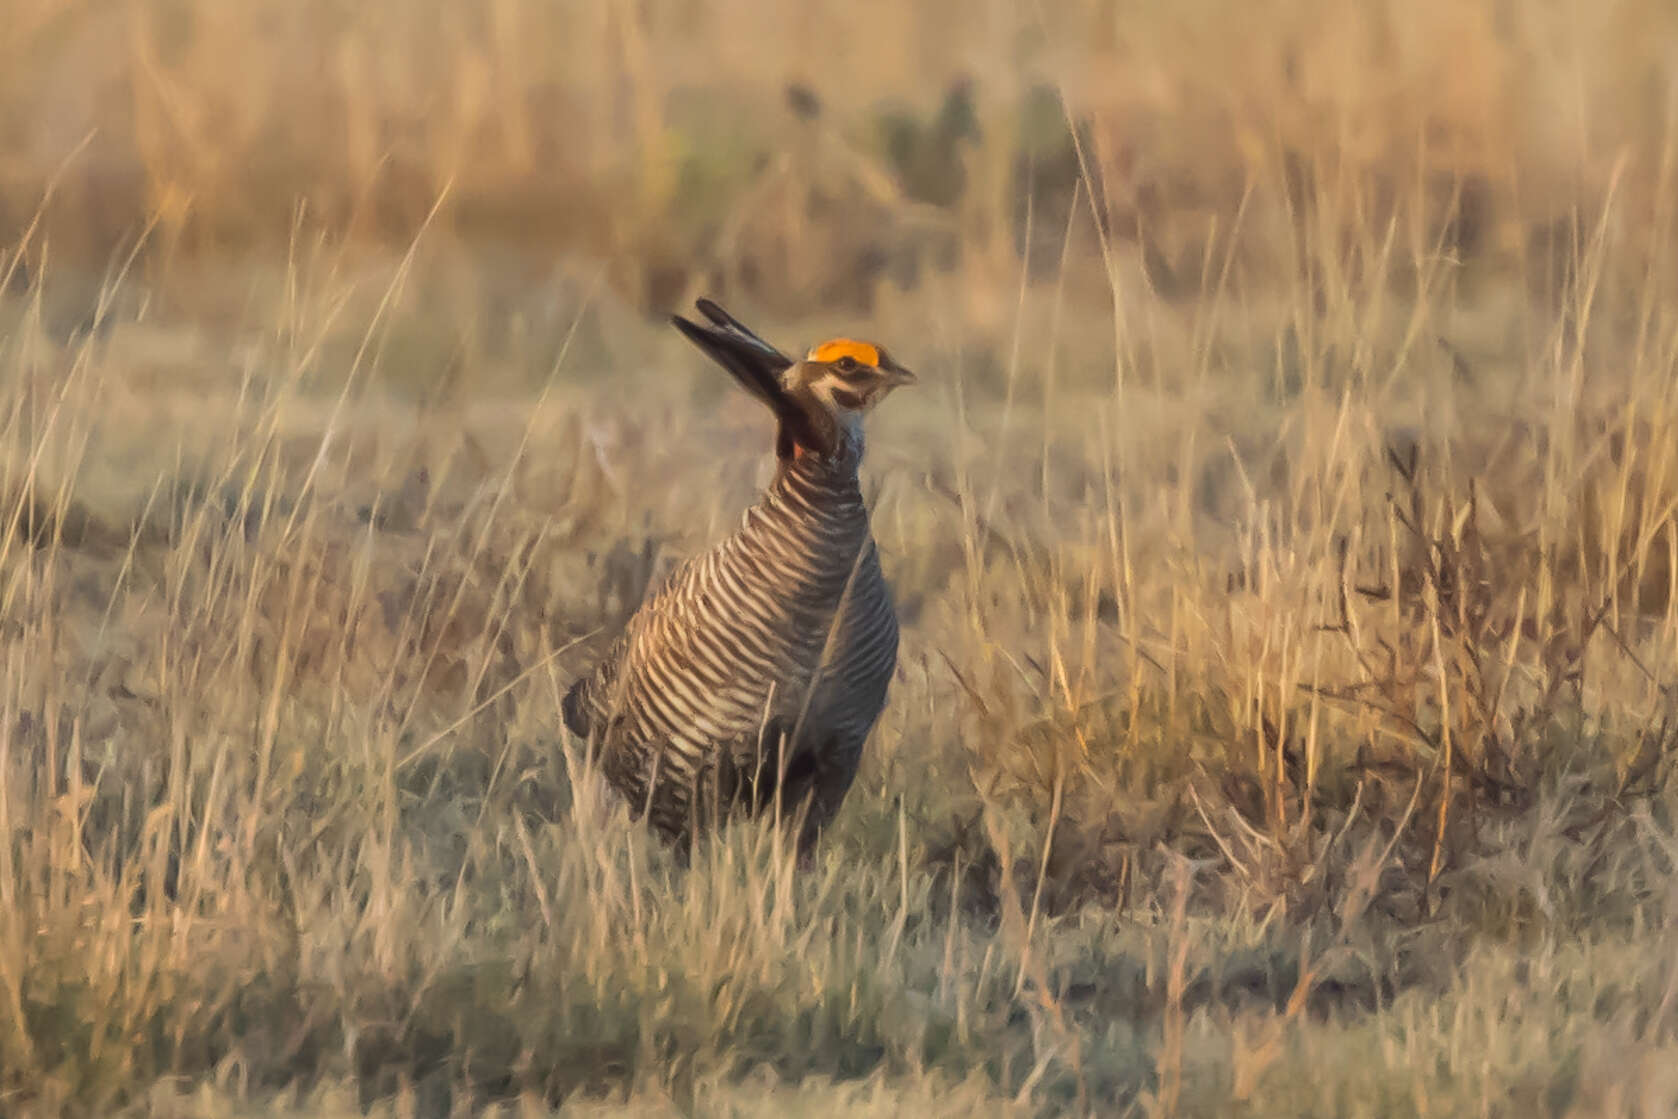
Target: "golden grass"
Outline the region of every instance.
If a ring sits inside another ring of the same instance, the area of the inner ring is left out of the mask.
[[[103,10],[5,4],[5,211],[16,226],[0,270],[0,1106],[16,1114],[1321,1114],[1665,1114],[1674,1108],[1674,690],[1678,658],[1678,319],[1673,316],[1670,107],[1651,7],[1278,4],[1257,23],[1221,11],[1072,4],[954,21],[949,5],[867,5],[866,20],[764,5],[489,5],[481,12],[189,3]],[[772,829],[737,827],[680,869],[625,816],[560,729],[557,697],[670,561],[725,532],[762,479],[763,420],[640,306],[712,284],[772,336],[874,335],[924,377],[875,418],[868,466],[878,535],[906,622],[901,670],[859,783],[809,874]],[[958,71],[972,71],[976,137],[930,124]],[[828,106],[813,124],[762,106],[804,79]],[[833,255],[861,236],[887,246],[885,266]],[[936,201],[914,185],[958,166],[962,185]],[[882,96],[912,101],[920,116],[873,118]],[[1029,86],[1050,78],[1076,126]],[[814,260],[845,276],[838,308]]]

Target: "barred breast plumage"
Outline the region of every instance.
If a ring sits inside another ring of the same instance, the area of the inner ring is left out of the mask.
[[[875,345],[840,339],[817,347],[795,363],[707,300],[700,302],[708,327],[677,318],[676,324],[774,412],[779,422],[777,477],[731,537],[681,565],[641,607],[592,673],[576,683],[564,699],[564,718],[571,732],[591,740],[609,782],[667,838],[681,844],[730,811],[756,812],[778,803],[783,814],[804,813],[800,840],[806,847],[838,810],[856,774],[866,739],[883,709],[898,649],[898,624],[871,533],[858,475],[863,449],[861,418],[893,388],[914,378]]]

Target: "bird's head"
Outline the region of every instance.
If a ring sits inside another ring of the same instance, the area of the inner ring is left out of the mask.
[[[862,419],[897,386],[914,383],[917,378],[876,344],[847,338],[831,339],[812,348],[802,360],[794,360],[757,335],[714,302],[703,298],[695,305],[709,326],[673,316],[674,325],[735,378],[744,389],[771,409],[779,421],[775,453],[785,461],[811,453],[824,458],[840,455],[848,460],[862,453]]]
[[[813,398],[847,429],[852,429],[895,388],[916,382],[915,375],[899,364],[878,344],[839,337],[812,347],[802,361],[792,364],[783,374],[783,383],[788,392]]]

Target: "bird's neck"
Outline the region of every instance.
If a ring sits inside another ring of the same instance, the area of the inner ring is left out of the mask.
[[[836,417],[830,414],[823,414],[821,418],[824,430],[823,443],[831,442],[833,450],[825,451],[801,445],[783,428],[778,437],[777,452],[783,467],[809,459],[837,466],[847,466],[854,473],[862,458],[865,444],[861,416]]]
[[[864,444],[861,428],[859,424],[848,426],[843,432],[836,448],[830,453],[823,453],[794,445],[791,455],[780,459],[779,480],[811,483],[830,489],[856,490],[859,486],[858,473],[863,454]]]

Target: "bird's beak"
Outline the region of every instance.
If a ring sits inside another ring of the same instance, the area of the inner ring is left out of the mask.
[[[887,360],[889,362],[881,368],[888,376],[885,384],[891,388],[915,384],[918,380],[915,374],[906,368],[899,365],[894,361]]]

